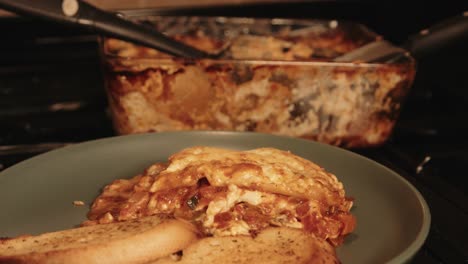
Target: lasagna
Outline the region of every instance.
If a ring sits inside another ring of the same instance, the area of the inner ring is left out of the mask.
[[[166,214],[191,221],[199,227],[201,232],[208,236],[255,235],[265,228],[272,226],[283,226],[301,229],[325,240],[336,246],[342,243],[344,236],[354,230],[356,221],[350,210],[353,204],[352,199],[346,197],[342,183],[333,175],[314,163],[288,152],[272,148],[261,148],[244,151],[239,151],[208,147],[191,147],[172,155],[167,163],[155,163],[138,176],[128,179],[119,179],[106,186],[94,202],[84,225],[100,224],[133,219],[156,214]]]
[[[357,25],[342,23],[287,21],[272,25],[270,20],[254,20],[248,23],[228,19],[221,22],[215,19],[205,18],[198,20],[182,21],[165,17],[153,22],[157,29],[182,42],[210,53],[221,54],[219,59],[201,59],[193,60],[173,57],[151,49],[116,39],[106,38],[102,44],[106,89],[114,126],[118,134],[123,134],[186,130],[250,131],[310,139],[344,147],[367,147],[381,144],[388,138],[398,117],[402,104],[414,77],[414,62],[409,57],[400,62],[384,64],[336,63],[333,59],[380,38]]]

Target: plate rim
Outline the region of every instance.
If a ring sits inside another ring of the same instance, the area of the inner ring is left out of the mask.
[[[304,143],[305,144],[317,145],[323,148],[331,148],[335,151],[342,152],[355,158],[360,159],[379,167],[384,170],[393,177],[405,185],[415,195],[422,212],[422,224],[414,240],[399,254],[390,259],[387,263],[392,264],[406,263],[412,259],[422,247],[429,234],[431,225],[431,216],[430,209],[424,197],[415,186],[397,172],[382,164],[367,157],[343,148],[312,140],[271,134],[255,132],[221,131],[201,130],[196,131],[182,131],[154,132],[112,136],[108,137],[93,139],[75,143],[42,153],[17,163],[0,172],[0,179],[11,174],[32,162],[34,162],[39,159],[47,158],[47,156],[57,154],[61,152],[69,152],[76,148],[82,148],[89,145],[102,144],[112,144],[113,141],[117,142],[121,140],[130,140],[133,138],[142,138],[163,137],[173,135],[183,135],[199,136],[215,135],[219,137],[242,137],[246,136],[255,137],[268,137],[272,139],[290,140]]]

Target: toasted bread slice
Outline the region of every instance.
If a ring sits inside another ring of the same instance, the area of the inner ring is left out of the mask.
[[[227,264],[231,263],[240,264],[259,264],[263,263],[274,264],[282,263],[286,264],[295,263],[315,263],[326,264],[331,263],[335,264],[339,262],[336,256],[334,248],[327,242],[312,235],[306,233],[298,229],[283,227],[274,227],[263,230],[255,238],[244,236],[210,237],[199,240],[182,251],[182,255],[179,259],[174,256],[166,257],[153,262],[155,264],[176,264],[199,263],[216,264],[220,263]]]
[[[145,263],[181,250],[197,239],[196,229],[190,224],[183,221],[157,216],[151,216],[143,218],[116,223],[88,226],[34,236],[23,236],[10,239],[0,240],[0,263],[85,263],[89,264],[94,263]]]

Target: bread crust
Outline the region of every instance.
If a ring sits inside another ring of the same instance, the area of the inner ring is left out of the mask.
[[[198,238],[197,231],[193,225],[184,221],[158,216],[152,216],[144,218],[115,223],[83,227],[33,236],[24,236],[0,241],[0,263],[21,263],[44,264],[67,263],[71,264],[80,263],[98,263],[102,264],[109,263],[145,263],[170,254],[186,247]]]
[[[227,264],[250,264],[254,263],[259,264],[283,264],[295,263],[299,264],[304,263],[337,264],[339,261],[336,256],[333,246],[321,239],[297,229],[285,227],[274,227],[265,229],[255,237],[247,236],[239,236],[207,237],[199,240],[183,250],[183,256],[178,260],[172,257],[165,257],[151,263],[154,264],[182,264],[197,263],[216,264],[220,263]]]

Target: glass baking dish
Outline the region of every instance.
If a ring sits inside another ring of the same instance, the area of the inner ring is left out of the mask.
[[[187,130],[214,130],[253,131],[304,138],[344,147],[365,147],[379,145],[387,140],[397,119],[403,102],[412,84],[415,73],[415,61],[409,56],[404,56],[392,63],[333,62],[335,58],[373,41],[382,38],[360,24],[340,21],[206,17],[139,16],[130,19],[154,27],[168,35],[205,51],[222,54],[219,59],[191,59],[175,58],[157,51],[112,38],[101,38],[101,51],[105,77],[105,84],[114,125],[118,134]]]

